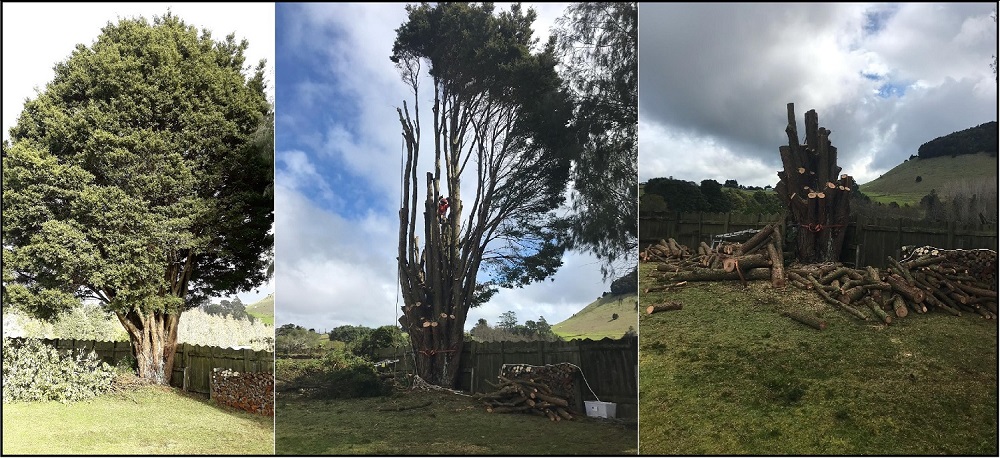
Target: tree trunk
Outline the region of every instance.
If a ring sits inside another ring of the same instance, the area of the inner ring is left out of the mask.
[[[848,175],[838,175],[842,169],[837,164],[837,150],[829,141],[830,130],[818,126],[818,116],[813,109],[805,114],[806,144],[799,144],[793,104],[787,104],[788,123],[786,129],[789,145],[778,147],[784,169],[778,173],[780,180],[775,190],[786,206],[792,225],[796,230],[796,259],[803,264],[839,261],[850,216],[849,195],[855,184],[853,178]]]
[[[136,359],[139,377],[161,385],[169,385],[172,373],[174,357],[177,345],[177,331],[180,313],[173,314],[156,311],[144,314],[137,309],[133,309],[125,314],[118,313],[117,317],[125,328],[129,336],[133,355]]]

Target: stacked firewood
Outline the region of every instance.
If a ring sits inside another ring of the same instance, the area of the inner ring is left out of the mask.
[[[658,263],[656,271],[653,275],[662,283],[673,283],[694,281],[740,280],[744,282],[755,280],[771,280],[774,286],[779,287],[784,285],[785,279],[781,243],[782,238],[775,224],[769,224],[743,243],[724,242],[717,244],[714,248],[702,241],[695,254],[672,239],[661,241],[646,248],[640,255],[641,261]],[[668,287],[653,287],[644,292],[661,291]]]
[[[894,318],[904,318],[910,313],[925,313],[936,310],[958,316],[964,312],[977,314],[985,319],[997,319],[997,297],[996,284],[983,274],[983,269],[991,269],[988,275],[996,276],[996,252],[991,250],[945,250],[930,249],[912,255],[902,262],[888,257],[889,267],[881,271],[869,266],[861,270],[831,263],[790,268],[788,272],[789,284],[814,291],[826,302],[864,321],[871,319],[890,325]]]
[[[210,384],[210,397],[218,403],[226,405],[250,412],[270,416],[274,415],[274,375],[266,372],[239,372],[228,369],[214,368],[211,374]]]
[[[489,393],[473,395],[483,403],[489,413],[503,413],[522,412],[547,417],[551,421],[572,420],[581,414],[572,410],[575,377],[578,370],[575,366],[568,364],[537,366],[519,365],[507,371],[507,375],[499,375],[499,384],[491,384],[497,389]]]

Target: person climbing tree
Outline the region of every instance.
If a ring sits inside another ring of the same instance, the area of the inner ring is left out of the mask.
[[[449,207],[449,201],[447,197],[443,196],[439,198],[438,207],[438,215],[439,221],[442,226],[445,225],[447,219],[446,217]]]

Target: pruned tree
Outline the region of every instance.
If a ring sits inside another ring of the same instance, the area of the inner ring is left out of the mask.
[[[532,49],[538,42],[532,36],[533,10],[524,11],[517,5],[494,15],[492,4],[444,4],[407,6],[408,19],[398,30],[391,58],[413,93],[412,108],[406,103],[397,110],[406,149],[398,246],[399,277],[404,304],[400,323],[407,331],[416,356],[416,373],[429,383],[452,387],[457,381],[466,319],[469,308],[484,301],[498,287],[514,287],[549,278],[560,267],[568,223],[552,212],[564,203],[571,160],[576,151],[571,125],[572,104],[555,69],[556,59],[553,39],[540,52]],[[421,145],[420,86],[425,67],[432,83],[433,169],[422,184],[418,180],[418,162]],[[473,186],[468,199],[461,179],[471,177]],[[439,197],[449,198],[449,207],[439,213]],[[480,272],[490,277],[478,282]]]
[[[55,77],[34,99],[28,100],[3,149],[4,306],[16,307],[48,318],[86,298],[94,298],[115,314],[128,333],[140,376],[160,384],[169,383],[181,313],[214,296],[228,295],[260,285],[266,280],[273,218],[271,140],[271,106],[265,94],[264,63],[244,68],[246,41],[236,41],[234,34],[219,42],[169,13],[150,22],[141,17],[108,24],[91,46],[79,44],[69,57],[55,66]]]
[[[842,251],[850,215],[850,194],[856,186],[853,178],[846,174],[840,174],[842,168],[837,165],[837,148],[829,141],[830,130],[819,126],[818,115],[814,109],[805,113],[805,144],[800,142],[794,114],[794,104],[790,103],[786,105],[788,123],[785,129],[789,145],[778,147],[784,170],[777,172],[780,180],[775,189],[786,208],[789,221],[796,230],[796,259],[801,263],[838,262]]]
[[[612,279],[637,265],[638,221],[637,153],[638,149],[637,123],[638,97],[638,8],[636,2],[581,2],[571,4],[557,21],[555,30],[564,64],[564,75],[576,102],[575,119],[582,151],[572,167],[573,190],[572,237],[573,248],[594,254],[602,261],[601,271],[605,279]]]

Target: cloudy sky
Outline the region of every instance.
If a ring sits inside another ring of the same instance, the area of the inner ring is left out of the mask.
[[[100,34],[104,26],[121,18],[144,17],[151,21],[153,16],[165,14],[168,9],[186,22],[199,28],[211,30],[214,38],[221,40],[231,33],[248,40],[247,63],[255,65],[262,58],[268,60],[266,75],[270,82],[274,81],[274,4],[170,3],[90,3],[83,4],[6,3],[2,6],[3,67],[2,82],[3,104],[2,108],[3,140],[9,139],[9,130],[16,122],[26,99],[35,97],[54,76],[53,68],[55,64],[68,58],[77,44],[91,45]],[[244,304],[254,302],[274,291],[273,282],[239,295]],[[273,99],[273,85],[269,92]]]
[[[405,4],[278,4],[276,11],[277,34],[276,141],[276,244],[277,324],[293,323],[325,331],[344,324],[375,326],[393,324],[398,315],[396,258],[400,201],[401,135],[396,109],[405,100],[412,106],[412,96],[389,58],[397,27],[406,22]],[[521,322],[544,316],[552,325],[567,318],[610,288],[602,282],[596,258],[570,253],[554,280],[500,293],[487,304],[470,312],[467,328],[483,317],[493,325],[502,312],[513,310]],[[551,23],[564,12],[565,4],[538,4],[536,34],[544,43]],[[422,113],[430,113],[431,95],[423,92],[420,99]],[[419,175],[432,170],[429,163],[418,166]],[[425,130],[429,132],[430,119],[424,119]],[[497,4],[497,11],[509,7]],[[432,139],[426,131],[424,140]]]
[[[639,4],[640,125],[639,180],[669,176],[690,181],[735,179],[745,185],[776,185],[780,161],[778,147],[788,142],[784,129],[787,123],[786,103],[793,102],[801,135],[806,110],[816,109],[820,125],[832,130],[831,143],[838,148],[838,164],[861,184],[870,181],[913,155],[921,144],[940,136],[997,119],[997,83],[989,64],[997,51],[997,24],[990,15],[997,3],[821,4]]]

